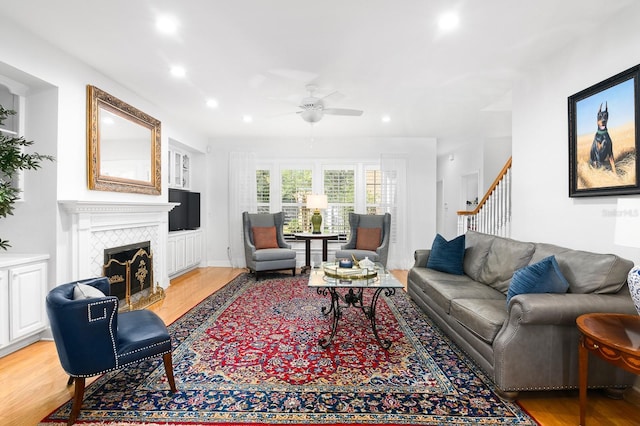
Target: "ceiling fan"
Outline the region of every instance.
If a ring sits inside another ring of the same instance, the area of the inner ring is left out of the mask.
[[[325,114],[349,116],[360,116],[363,114],[363,110],[339,108],[326,108],[323,100],[337,92],[334,92],[321,98],[315,97],[314,92],[317,88],[317,86],[313,84],[309,84],[305,87],[309,93],[308,97],[303,98],[299,107],[302,110],[295,112],[300,115],[304,121],[311,123],[315,123],[321,120]]]

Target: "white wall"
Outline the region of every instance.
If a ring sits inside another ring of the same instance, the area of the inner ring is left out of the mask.
[[[436,163],[436,139],[426,138],[397,138],[345,140],[316,138],[312,144],[309,140],[289,139],[269,140],[257,139],[211,140],[211,151],[208,155],[207,179],[209,183],[207,213],[208,211],[208,254],[209,264],[215,266],[226,266],[230,265],[227,250],[229,243],[228,214],[227,203],[228,197],[229,153],[235,151],[255,152],[259,158],[303,159],[312,158],[366,161],[369,160],[379,162],[381,154],[407,155],[407,217],[408,243],[411,257],[415,249],[429,247],[435,235]]]
[[[640,249],[625,247],[615,244],[614,237],[617,218],[615,213],[619,197],[568,198],[568,138],[567,97],[638,64],[640,60],[640,33],[637,28],[640,15],[640,3],[636,3],[614,21],[609,20],[606,31],[594,31],[591,37],[586,38],[540,63],[540,67],[525,74],[513,90],[513,217],[512,236],[517,239],[548,242],[579,249],[615,253],[639,263]],[[640,214],[631,220],[637,230],[640,225]],[[640,196],[621,197],[636,201],[640,212]]]
[[[483,164],[482,168],[483,172],[482,193],[480,196],[482,198],[496,178],[508,160],[512,153],[512,137],[502,137],[500,138],[492,138],[485,141],[483,148],[484,153],[483,158]]]
[[[55,175],[43,182],[49,176],[47,171],[36,172],[35,176],[44,186],[24,194],[27,199],[44,195],[40,201],[37,219],[47,226],[47,231],[41,233],[35,228],[32,214],[17,214],[14,218],[0,220],[0,235],[12,236],[17,228],[25,238],[20,243],[21,251],[40,252],[56,249],[57,253],[51,253],[53,260],[49,265],[53,275],[52,285],[71,279],[70,241],[69,223],[64,223],[57,200],[66,200],[167,202],[167,181],[163,178],[163,194],[158,196],[89,190],[87,185],[86,96],[86,84],[94,85],[161,121],[162,167],[166,171],[168,138],[172,137],[203,153],[208,140],[202,135],[191,132],[188,126],[174,122],[169,114],[89,66],[59,50],[31,33],[5,20],[0,27],[0,37],[11,42],[3,43],[0,58],[0,72],[15,80],[22,82],[34,90],[27,96],[32,98],[40,113],[45,115],[41,124],[29,127],[28,136],[36,141],[35,149],[42,153],[55,155],[56,159],[54,165]],[[41,102],[35,102],[37,92],[44,90],[51,90],[45,95],[40,95]],[[29,208],[26,204],[20,209],[26,212]],[[47,109],[42,106],[46,100]]]
[[[462,203],[463,197],[463,176],[477,173],[481,182],[482,180],[483,152],[483,145],[480,141],[479,143],[469,142],[465,148],[458,149],[448,154],[437,157],[437,179],[442,182],[443,191],[444,215],[442,222],[444,228],[442,233],[443,237],[449,240],[457,236],[457,211],[466,209]],[[429,244],[426,248],[430,248],[431,242]],[[481,198],[483,194],[478,195]]]

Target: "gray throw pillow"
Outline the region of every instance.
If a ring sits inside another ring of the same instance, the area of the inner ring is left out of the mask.
[[[83,299],[87,299],[105,297],[105,294],[98,289],[92,286],[85,284],[79,283],[74,286],[73,298],[74,300]]]

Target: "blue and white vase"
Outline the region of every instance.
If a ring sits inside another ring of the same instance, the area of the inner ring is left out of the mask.
[[[640,315],[640,264],[632,268],[629,273],[627,279],[630,292],[632,298],[636,309]]]

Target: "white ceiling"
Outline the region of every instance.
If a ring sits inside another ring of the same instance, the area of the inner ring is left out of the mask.
[[[525,2],[510,0],[180,0],[107,0],[103,1],[73,0],[0,0],[2,19],[10,18],[172,114],[212,138],[239,137],[309,137],[311,126],[293,112],[305,94],[305,84],[316,83],[319,96],[338,90],[339,94],[327,98],[327,107],[363,109],[362,117],[326,116],[313,127],[314,138],[363,136],[432,137],[455,143],[476,141],[511,135],[511,91],[513,81],[532,67],[540,67],[546,57],[587,33],[606,30],[633,0],[538,0]],[[175,36],[162,35],[154,29],[157,15],[172,13],[180,23]],[[460,15],[460,27],[452,33],[442,33],[437,26],[438,15],[455,9]],[[184,79],[172,78],[168,68],[178,63],[188,70]],[[218,99],[219,107],[213,110],[204,106],[208,97]],[[247,113],[255,117],[248,125],[241,118]],[[388,124],[380,120],[386,113],[392,118]]]

